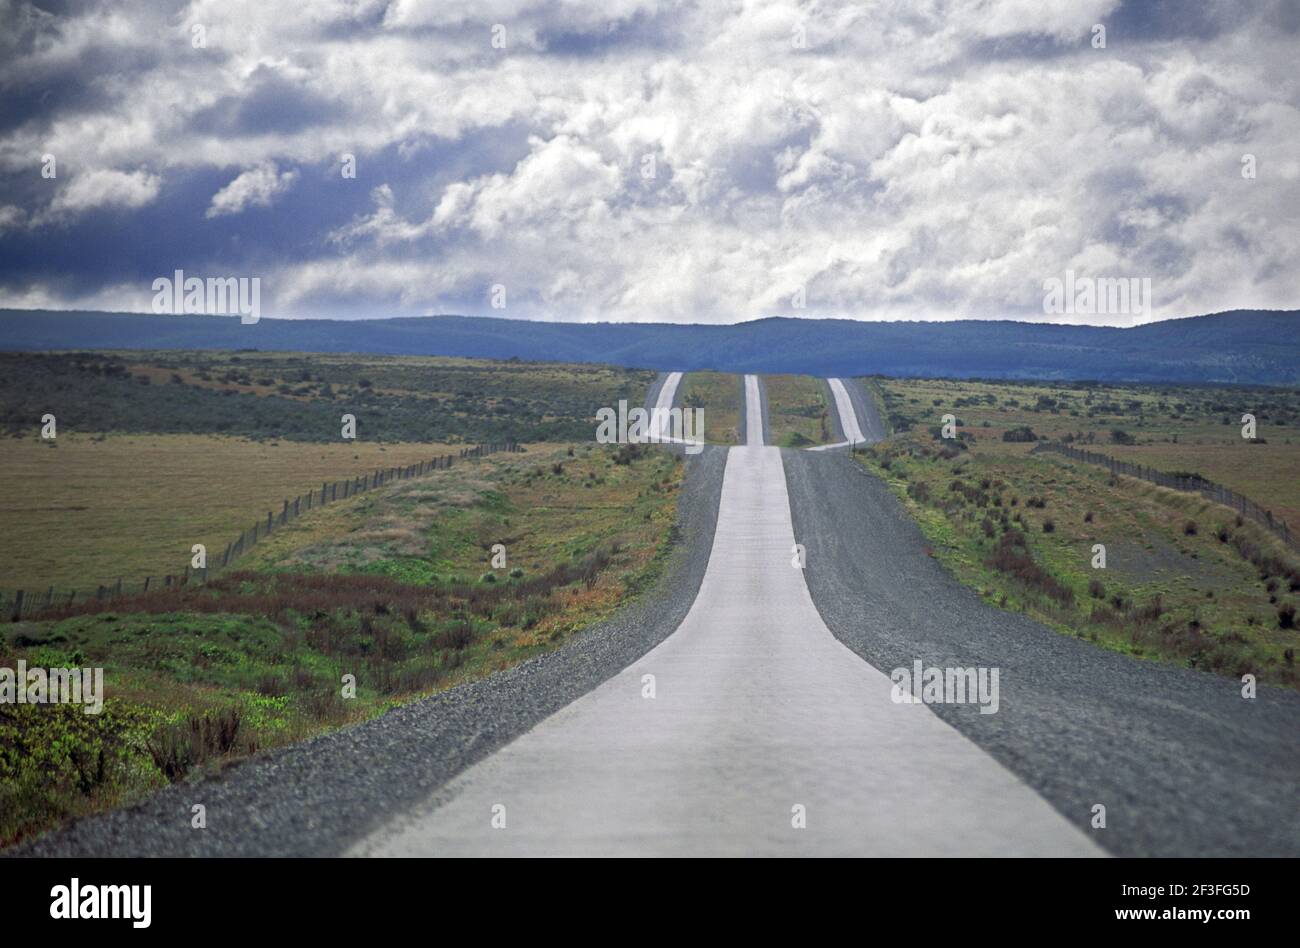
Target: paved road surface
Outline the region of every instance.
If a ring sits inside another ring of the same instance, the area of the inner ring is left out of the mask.
[[[422,805],[384,825],[351,848],[354,855],[730,854],[993,855],[1099,855],[1097,846],[996,761],[922,705],[893,703],[891,681],[832,637],[813,605],[801,570],[792,565],[794,538],[780,449],[765,446],[755,378],[745,377],[747,445],[728,452],[713,548],[698,596],[677,631],[631,666],[456,778]]]

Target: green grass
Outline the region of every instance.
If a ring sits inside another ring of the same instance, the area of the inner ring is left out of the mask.
[[[1031,445],[993,440],[977,428],[958,446],[917,429],[860,453],[859,461],[885,479],[914,515],[937,557],[960,579],[994,604],[1031,615],[1065,632],[1132,655],[1155,658],[1232,676],[1251,672],[1263,680],[1299,687],[1294,661],[1297,633],[1283,622],[1280,611],[1298,600],[1300,563],[1268,533],[1250,523],[1239,523],[1234,512],[1194,495],[1176,493],[1130,478],[1111,479],[1105,469],[1071,463],[1054,455],[1030,455]],[[1094,543],[1106,546],[1106,568],[1093,569]]]
[[[669,550],[682,462],[665,451],[586,446],[533,448],[526,454],[501,454],[380,489],[313,511],[281,529],[233,569],[205,585],[84,605],[7,626],[0,640],[0,665],[104,667],[107,699],[103,713],[92,717],[67,706],[0,705],[0,843],[12,842],[74,816],[130,802],[160,787],[251,753],[373,716],[412,698],[489,674],[556,647],[653,584]],[[498,570],[491,562],[493,544],[504,543],[508,562]],[[355,675],[356,698],[342,696],[343,675]]]
[[[830,394],[825,381],[808,376],[790,375],[768,375],[763,377],[766,390],[771,440],[774,445],[795,448],[827,443],[832,440],[833,428],[829,416]]]
[[[739,443],[740,412],[743,401],[743,376],[716,372],[691,372],[684,377],[682,385],[682,406],[689,408],[702,408],[704,412],[704,438],[709,443],[731,445]]]
[[[1077,445],[1166,471],[1194,472],[1232,488],[1273,511],[1294,526],[1300,527],[1300,422],[1300,389],[1280,388],[1170,385],[1119,385],[876,378],[868,381],[881,392],[886,417],[896,431],[940,425],[943,414],[951,414],[981,441],[1000,439],[1006,430],[1028,425],[1039,438],[1073,441]],[[1246,412],[1256,416],[1258,444],[1242,439],[1240,419]],[[1136,442],[1130,446],[1113,443],[1116,429],[1128,435]]]

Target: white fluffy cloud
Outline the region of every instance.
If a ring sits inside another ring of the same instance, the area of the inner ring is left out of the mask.
[[[56,109],[0,133],[0,172],[29,173],[33,153],[71,154],[93,169],[58,192],[50,209],[64,215],[93,206],[139,207],[159,195],[160,177],[211,168],[246,169],[212,196],[204,219],[223,218],[326,179],[370,197],[370,208],[324,225],[307,252],[264,259],[267,310],[304,315],[322,311],[486,312],[490,286],[506,285],[510,315],[563,319],[732,321],[779,313],[874,318],[1042,317],[1043,281],[1071,270],[1096,276],[1151,277],[1157,317],[1240,307],[1296,307],[1300,245],[1300,83],[1291,64],[1300,23],[1279,0],[1201,4],[1196,18],[1128,0],[875,0],[614,1],[603,5],[535,0],[334,0],[305,6],[258,0],[196,0],[176,16],[106,6],[69,19],[25,18],[0,84],[125,49],[129,63],[105,80],[101,107]],[[337,162],[342,152],[357,154],[357,179],[340,184]],[[1093,23],[1107,24],[1107,48],[1092,47]],[[208,48],[192,48],[190,26],[205,26]],[[1256,156],[1257,178],[1241,177],[1244,154]],[[494,26],[504,26],[505,48],[493,46]]]
[[[287,190],[297,178],[297,171],[278,172],[274,164],[268,163],[243,172],[214,195],[205,216],[211,218],[239,213],[249,206],[263,207],[270,205],[276,196]]]
[[[57,193],[49,208],[49,218],[62,219],[98,208],[136,209],[152,203],[158,195],[161,184],[160,176],[141,170],[127,172],[113,169],[99,169],[78,174]]]

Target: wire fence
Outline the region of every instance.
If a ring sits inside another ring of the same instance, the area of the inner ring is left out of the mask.
[[[111,600],[125,595],[179,588],[197,582],[205,582],[211,573],[229,567],[259,543],[265,541],[279,530],[310,511],[392,483],[419,477],[452,467],[455,460],[482,458],[501,452],[519,453],[525,450],[517,442],[486,443],[461,449],[458,455],[444,455],[410,465],[377,470],[349,479],[322,483],[319,490],[314,489],[292,499],[285,498],[279,510],[272,510],[245,529],[219,553],[207,551],[207,566],[196,568],[188,561],[182,571],[157,577],[145,577],[143,581],[126,582],[120,577],[109,585],[99,584],[93,589],[58,590],[54,585],[33,590],[0,591],[0,614],[14,622],[50,609],[65,607],[87,597],[97,601]]]
[[[1300,551],[1300,542],[1285,521],[1257,503],[1225,486],[1193,473],[1177,473],[1158,470],[1150,467],[1120,460],[1107,455],[1056,442],[1038,442],[1030,453],[1052,452],[1074,460],[1105,467],[1113,474],[1134,477],[1167,488],[1185,492],[1198,493],[1210,500],[1234,509],[1242,518],[1251,520],[1270,531],[1292,549]]]

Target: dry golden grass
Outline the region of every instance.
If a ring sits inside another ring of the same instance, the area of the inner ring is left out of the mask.
[[[1150,466],[1165,471],[1191,471],[1236,490],[1270,509],[1294,528],[1300,529],[1300,445],[1273,438],[1262,444],[1247,443],[1238,438],[1222,443],[1157,443],[1134,446],[1103,445],[1093,449],[1121,459]]]
[[[279,510],[284,498],[291,498],[331,481],[459,451],[459,446],[416,444],[261,442],[211,436],[175,435],[113,435],[102,439],[68,434],[48,443],[35,439],[6,439],[0,449],[0,481],[8,486],[0,510],[5,526],[5,542],[0,547],[0,590],[43,590],[52,584],[61,590],[91,590],[120,576],[128,583],[184,571],[192,544],[204,543],[210,555],[219,556],[227,543],[269,510]]]

